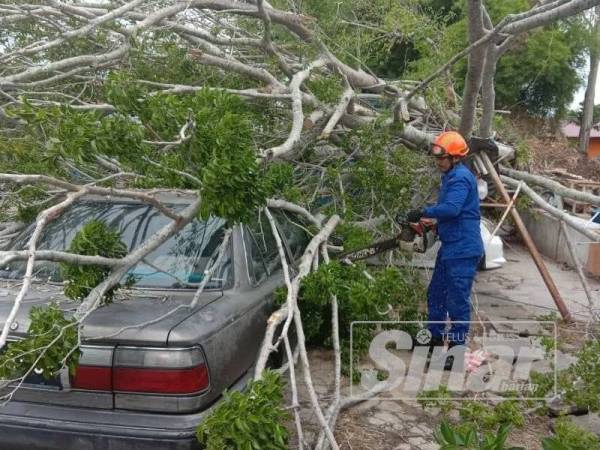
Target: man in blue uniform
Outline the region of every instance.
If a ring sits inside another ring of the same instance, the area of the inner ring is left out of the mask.
[[[437,256],[435,267],[428,291],[428,328],[431,334],[431,346],[440,346],[446,339],[450,347],[464,343],[469,331],[470,311],[470,296],[472,285],[483,251],[480,227],[480,209],[476,178],[461,161],[468,153],[467,143],[459,133],[450,131],[441,133],[432,146],[432,153],[436,160],[438,168],[443,174],[437,204],[423,209],[410,211],[407,216],[408,222],[417,222],[422,218],[437,219],[438,234],[442,244]],[[445,325],[448,315],[452,323],[447,333]]]

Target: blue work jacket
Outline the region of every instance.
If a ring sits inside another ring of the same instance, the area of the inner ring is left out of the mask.
[[[480,227],[480,207],[476,179],[469,169],[460,162],[443,175],[437,203],[435,206],[426,207],[424,211],[424,217],[437,219],[438,234],[442,244],[440,251],[440,258],[445,259],[479,257],[483,255],[483,245]]]

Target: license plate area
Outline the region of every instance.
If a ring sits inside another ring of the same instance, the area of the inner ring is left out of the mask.
[[[58,374],[53,377],[49,379],[44,378],[41,374],[36,373],[35,368],[30,374],[26,376],[23,382],[23,387],[34,388],[38,388],[52,390],[62,390],[63,387],[60,374]],[[7,342],[7,345],[17,341],[19,339],[9,338]],[[0,355],[5,351],[7,346],[5,346],[1,351],[0,349]],[[15,386],[18,382],[12,383],[11,382],[11,386]]]
[[[33,372],[27,376],[24,381],[24,385],[27,385],[27,387],[37,387],[45,389],[62,390],[62,385],[61,380],[59,374],[49,379],[44,378],[42,375]]]

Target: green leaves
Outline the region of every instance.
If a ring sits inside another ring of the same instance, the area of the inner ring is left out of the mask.
[[[461,419],[474,424],[477,428],[489,431],[495,429],[500,425],[507,424],[520,428],[525,425],[525,420],[520,403],[514,400],[508,400],[499,403],[494,406],[490,406],[480,401],[465,401],[460,403],[459,412]]]
[[[418,172],[429,164],[424,153],[410,150],[400,145],[395,145],[396,130],[380,122],[358,129],[346,138],[349,147],[359,149],[359,154],[352,163],[346,167],[328,170],[333,193],[339,182],[338,175],[343,170],[342,176],[346,185],[346,206],[358,216],[377,216],[408,209],[415,194],[426,192],[431,189],[427,186],[435,180]]]
[[[343,83],[340,77],[332,75],[331,76],[327,76],[312,78],[307,82],[307,86],[310,90],[317,98],[320,101],[325,103],[334,104],[338,102],[343,92]]]
[[[70,253],[93,256],[97,255],[109,258],[123,258],[129,250],[121,240],[120,232],[111,229],[103,222],[94,219],[83,226],[73,239],[68,249]],[[106,266],[86,266],[74,264],[61,263],[60,267],[65,284],[64,292],[67,297],[77,300],[82,300],[99,284],[110,274],[110,268]],[[104,301],[111,302],[118,285],[105,294]]]
[[[278,373],[266,369],[261,380],[250,382],[244,392],[224,393],[224,399],[214,410],[198,427],[196,433],[199,442],[208,450],[242,449],[246,450],[284,450],[288,448],[288,432],[284,425],[289,416],[282,406],[283,398],[283,381]]]
[[[440,447],[441,450],[458,450],[462,449],[481,450],[524,450],[520,447],[507,447],[506,442],[510,429],[510,424],[504,424],[499,427],[497,433],[487,433],[480,436],[473,427],[467,424],[462,430],[453,427],[446,422],[442,422],[439,429],[434,432],[434,436]]]
[[[600,438],[594,434],[576,425],[570,419],[562,417],[556,420],[554,427],[555,435],[554,437],[543,439],[542,444],[544,450],[600,450]]]
[[[574,448],[567,445],[569,444],[565,444],[556,438],[545,438],[542,442],[543,449],[546,450],[571,450]]]
[[[27,122],[22,131],[23,135],[5,142],[0,139],[0,166],[5,172],[42,173],[80,181],[83,174],[79,169],[88,170],[93,174],[97,171],[96,155],[106,155],[115,158],[125,165],[139,166],[140,156],[148,151],[148,147],[143,143],[144,135],[143,127],[127,116],[117,113],[105,116],[93,111],[78,111],[66,106],[60,107],[35,107],[26,102],[14,108],[9,112],[13,116]],[[67,161],[72,165],[65,167],[61,162]],[[11,148],[3,151],[4,145]],[[14,151],[15,142],[17,151]]]
[[[116,159],[125,170],[145,175],[135,181],[135,187],[186,188],[198,189],[198,184],[175,172],[184,171],[201,180],[202,217],[219,216],[231,222],[239,222],[250,219],[258,208],[266,203],[268,181],[264,179],[258,166],[255,141],[255,129],[261,118],[259,111],[251,109],[242,99],[218,90],[202,90],[194,95],[184,96],[156,94],[148,96],[146,90],[122,72],[114,72],[108,78],[105,92],[120,112],[104,116],[96,112],[80,111],[67,107],[35,107],[26,102],[12,110],[11,114],[26,121],[27,125],[15,148],[0,139],[0,165],[6,172],[44,173],[78,181],[89,181],[86,171],[100,179],[104,169],[98,167],[97,156],[106,156]],[[169,148],[144,141],[178,141],[181,128],[190,120],[196,125],[187,129],[187,141]],[[281,176],[275,186],[271,182],[271,189],[281,186]],[[35,212],[24,211],[27,218]],[[146,158],[156,163],[151,165]]]
[[[600,411],[600,385],[597,380],[600,379],[600,340],[596,339],[585,344],[582,349],[577,352],[577,362],[564,371],[559,372],[558,383],[558,388],[565,391],[564,397],[566,401],[583,409],[589,409],[592,411]]]
[[[245,103],[237,97],[215,90],[206,89],[192,96],[158,95],[149,97],[137,108],[140,119],[152,133],[151,140],[165,140],[176,139],[182,126],[192,118],[195,123],[191,137],[185,142],[166,152],[158,149],[148,155],[151,159],[159,163],[160,167],[146,165],[143,171],[149,178],[139,181],[142,187],[199,188],[187,179],[173,173],[172,169],[188,172],[201,180],[200,194],[202,199],[201,215],[205,218],[211,215],[221,217],[231,222],[248,221],[255,213],[256,209],[266,203],[266,183],[260,173],[253,138],[253,116]]]
[[[364,274],[364,266],[344,266],[335,261],[328,264],[322,264],[317,271],[311,273],[302,280],[298,299],[305,330],[306,339],[308,344],[331,347],[331,295],[337,295],[339,305],[339,325],[342,353],[343,369],[344,373],[349,373],[349,351],[350,329],[352,321],[380,321],[393,316],[399,320],[416,320],[418,316],[418,306],[420,301],[425,298],[425,292],[418,275],[405,269],[387,268],[374,273],[374,281],[370,281]],[[365,325],[353,329],[353,356],[357,357],[366,352],[372,339],[372,330]],[[285,290],[279,290],[277,298],[282,303],[285,299]]]
[[[294,166],[292,164],[285,162],[273,162],[269,164],[266,172],[263,176],[265,177],[265,187],[268,198],[282,198],[293,202],[301,200],[301,193],[295,184]]]
[[[46,307],[34,307],[30,310],[29,317],[31,321],[27,337],[19,341],[7,344],[6,349],[0,356],[0,380],[13,379],[22,376],[33,366],[46,380],[54,377],[64,361],[64,365],[69,368],[70,373],[74,373],[80,354],[78,348],[78,333],[76,324],[73,320],[65,318],[64,314],[57,304],[53,303]]]
[[[464,433],[462,433],[450,427],[447,422],[442,422],[438,431],[433,434],[437,442],[441,444],[443,449],[466,448],[472,448],[476,443],[477,437],[475,431],[471,429]]]

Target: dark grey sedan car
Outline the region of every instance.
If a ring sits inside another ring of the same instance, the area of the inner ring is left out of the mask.
[[[235,227],[226,256],[207,285],[198,307],[193,310],[182,308],[162,321],[116,333],[123,328],[150,321],[191,300],[209,262],[214,259],[224,235],[225,223],[222,219],[195,220],[132,269],[136,284],[112,303],[95,311],[84,323],[82,354],[75,377],[64,373],[49,381],[33,373],[10,401],[0,408],[0,449],[196,449],[194,433],[196,427],[226,389],[242,389],[249,377],[265,331],[266,320],[272,309],[272,293],[281,281],[279,256],[269,224],[264,217],[255,224]],[[151,206],[134,202],[111,203],[98,198],[89,198],[75,206],[48,226],[40,249],[66,250],[75,234],[88,220],[98,219],[121,231],[123,241],[133,250],[164,225],[167,219]],[[26,298],[18,318],[11,325],[11,339],[20,339],[28,329],[28,310],[35,305],[57,300],[66,311],[77,307],[63,297],[59,266],[51,262],[38,262],[35,268],[36,281]],[[24,272],[24,263],[13,263],[0,271],[0,324],[8,314]],[[276,216],[290,262],[298,258],[309,237],[290,215],[282,213]],[[31,233],[31,227],[17,237],[10,248],[23,248]],[[168,200],[175,209],[188,203],[185,197],[173,197]]]

